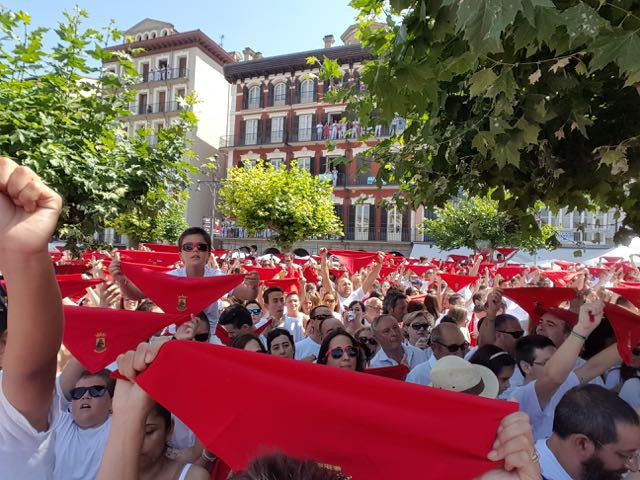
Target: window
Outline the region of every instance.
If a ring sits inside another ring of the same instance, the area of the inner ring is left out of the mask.
[[[401,241],[402,237],[401,235],[402,231],[402,213],[397,210],[397,207],[393,206],[392,208],[388,209],[387,214],[387,241]]]
[[[160,112],[165,112],[166,110],[166,93],[165,91],[161,91],[159,92],[158,93],[158,107],[157,111]]]
[[[152,39],[156,38],[156,33],[155,31],[151,33],[151,37]]]
[[[273,105],[278,106],[285,105],[286,101],[286,92],[287,84],[282,82],[275,85],[273,92],[274,97],[273,98]]]
[[[258,86],[254,86],[249,89],[248,96],[248,109],[256,109],[260,107],[260,91],[262,89]]]
[[[148,37],[148,33],[145,33],[143,36],[143,40],[148,40],[149,36]]]
[[[142,66],[142,80],[143,82],[147,82],[149,79],[149,71],[150,67],[149,63],[144,63],[140,66]]]
[[[282,158],[275,158],[270,160],[272,164],[276,170],[280,170],[283,166],[284,162],[284,159]]]
[[[309,157],[299,157],[298,159],[297,157],[298,166],[300,170],[306,170],[310,172],[311,170],[311,158]]]
[[[360,204],[355,206],[355,240],[368,240],[369,228],[369,221],[370,205],[366,204]]]
[[[271,143],[279,143],[283,142],[284,138],[284,123],[285,117],[273,117],[271,124]]]
[[[310,79],[305,79],[301,84],[300,99],[300,103],[312,102],[314,99],[314,81]]]
[[[245,145],[250,145],[257,144],[258,123],[258,119],[246,120],[245,141]]]
[[[148,98],[147,94],[139,94],[138,99],[138,114],[142,114],[146,113],[148,104]]]
[[[303,115],[299,115],[298,137],[298,141],[310,141],[312,133],[312,114],[305,114]]]
[[[139,35],[136,35],[136,41],[138,41],[138,42],[142,40],[142,38],[141,34],[137,34]]]
[[[257,163],[257,159],[248,159],[243,161],[243,165],[245,168],[249,168],[254,167]]]
[[[179,57],[178,62],[178,76],[179,78],[183,78],[187,76],[187,57]]]
[[[168,35],[168,31],[165,29],[164,28],[161,32],[161,36],[166,36]]]

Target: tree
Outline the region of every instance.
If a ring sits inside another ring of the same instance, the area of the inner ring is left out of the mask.
[[[186,189],[189,175],[194,169],[184,157],[191,154],[186,135],[195,124],[196,119],[187,100],[178,121],[158,133],[155,146],[148,145],[146,137],[154,132],[143,128],[130,137],[121,120],[123,116],[130,115],[129,105],[135,94],[129,87],[138,82],[138,75],[128,54],[104,50],[108,42],[122,39],[121,34],[110,26],[101,31],[82,28],[82,20],[88,16],[84,10],[77,9],[72,13],[66,13],[55,30],[58,42],[49,52],[43,49],[43,38],[48,30],[42,27],[29,31],[30,17],[24,11],[13,12],[0,7],[0,145],[0,152],[31,168],[64,197],[65,203],[58,234],[72,245],[89,240],[96,231],[123,214],[132,213],[143,219],[153,216]],[[119,75],[101,71],[101,62],[116,55],[122,68]]]
[[[322,180],[312,175],[306,170],[298,167],[297,162],[293,161],[288,168],[277,169],[269,162],[259,162],[252,166],[239,166],[231,169],[219,192],[220,208],[221,213],[235,220],[239,226],[246,228],[250,234],[258,234],[267,229],[275,233],[274,242],[284,250],[290,250],[295,243],[314,237],[332,235],[342,235],[340,221],[335,215],[331,199],[333,188],[329,181]]]
[[[368,87],[367,92],[336,88],[327,95],[335,101],[349,101],[351,114],[367,126],[390,121],[396,113],[407,120],[408,127],[399,135],[379,143],[370,151],[383,166],[379,171],[378,182],[401,183],[400,197],[413,205],[443,205],[461,190],[498,200],[500,209],[516,219],[524,232],[535,229],[535,216],[531,209],[540,201],[553,210],[568,206],[569,210],[618,209],[626,214],[619,233],[640,232],[640,183],[636,181],[640,166],[640,85],[640,3],[636,0],[402,0],[354,0],[350,3],[360,11],[360,39],[376,58],[366,63],[360,78]]]
[[[444,250],[449,250],[464,247],[474,249],[489,247],[493,249],[501,246],[517,247],[528,251],[532,253],[539,249],[546,248],[555,248],[555,236],[556,228],[546,224],[540,229],[536,228],[531,231],[523,232],[505,212],[499,210],[498,202],[486,197],[472,197],[447,201],[443,207],[435,209],[436,219],[426,219],[423,224],[423,231],[433,237],[437,246]]]

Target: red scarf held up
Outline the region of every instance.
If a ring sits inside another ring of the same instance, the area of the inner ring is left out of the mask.
[[[64,312],[65,318],[63,343],[85,368],[92,373],[99,371],[115,361],[118,355],[134,348],[141,342],[145,341],[168,325],[182,323],[189,319],[189,315],[172,315],[147,312],[116,309],[64,306]]]
[[[122,271],[128,279],[134,283],[140,290],[166,313],[179,314],[197,314],[241,283],[245,276],[244,274],[224,275],[205,277],[182,277],[154,271],[124,262],[121,265]]]
[[[442,280],[446,282],[449,287],[456,292],[460,291],[467,286],[477,281],[481,277],[477,276],[459,275],[444,273],[438,274]]]
[[[131,250],[119,250],[120,257],[123,262],[128,262],[142,264],[146,264],[166,266],[171,266],[178,262],[180,258],[178,253],[174,253]]]
[[[259,456],[276,452],[337,466],[356,480],[423,479],[427,464],[429,480],[472,479],[498,465],[485,459],[494,442],[499,423],[503,417],[517,410],[517,404],[431,388],[372,375],[197,342],[172,341],[163,346],[154,362],[136,378],[137,383],[156,400],[181,419],[204,444],[235,471],[244,469],[250,461]],[[255,428],[255,417],[246,413],[254,408],[256,397],[265,405],[286,405],[288,414],[293,421],[283,423],[277,415],[261,416],[261,428]],[[345,448],[345,443],[336,440],[347,435],[350,445],[368,446],[364,448]],[[460,429],[467,425],[475,427],[465,430],[465,441],[460,441]],[[215,383],[203,384],[202,378],[215,378]],[[182,395],[190,391],[199,391],[199,395]],[[366,420],[362,416],[363,408],[367,411]]]
[[[609,303],[605,303],[604,312],[612,327],[616,335],[618,351],[625,364],[630,365],[632,360],[632,351],[640,342],[640,316],[620,306]]]
[[[258,267],[250,265],[244,265],[241,267],[250,272],[254,271],[258,272],[260,280],[270,280],[274,278],[279,274],[283,272],[283,270],[277,267],[273,268]]]

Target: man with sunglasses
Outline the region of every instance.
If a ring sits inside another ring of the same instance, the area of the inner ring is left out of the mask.
[[[211,238],[205,230],[199,227],[190,227],[181,234],[178,240],[180,258],[184,266],[175,270],[168,272],[169,275],[184,277],[207,277],[225,274],[220,270],[207,266],[211,255]],[[144,293],[130,281],[126,277],[122,272],[119,261],[113,261],[109,267],[110,272],[126,298],[139,300],[145,298]],[[245,278],[244,283],[236,287],[230,294],[242,301],[255,300],[258,293],[259,276],[257,272],[250,272]],[[208,318],[211,332],[215,332],[219,316],[218,300],[203,310]],[[222,344],[220,340],[213,333],[210,337],[210,343]]]
[[[104,370],[91,375],[73,356],[57,379],[56,388],[60,402],[60,417],[55,426],[55,453],[56,457],[54,479],[65,480],[70,478],[92,479],[96,477],[111,428],[111,410],[114,382],[110,377],[110,371]]]
[[[323,305],[319,305],[310,310],[310,319],[307,325],[306,333],[307,337],[295,344],[295,356],[296,360],[316,360],[318,356],[323,338],[322,324],[331,319],[335,319],[329,307]]]
[[[441,358],[451,355],[463,358],[469,347],[460,329],[453,323],[441,323],[432,330],[431,335],[430,342],[432,353],[428,360],[421,363],[411,370],[407,376],[406,381],[427,386],[431,384],[431,370],[437,361]]]

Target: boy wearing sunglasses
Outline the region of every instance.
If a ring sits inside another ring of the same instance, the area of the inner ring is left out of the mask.
[[[55,459],[51,427],[55,424],[58,410],[54,405],[54,386],[57,354],[60,347],[63,330],[63,315],[61,298],[48,249],[48,243],[56,227],[62,204],[60,196],[44,184],[33,171],[6,158],[0,157],[0,269],[6,282],[8,297],[6,345],[4,351],[0,376],[0,478],[26,480],[51,478]]]
[[[56,386],[60,402],[60,417],[55,426],[55,453],[56,457],[54,479],[83,478],[96,478],[101,460],[111,428],[111,409],[114,383],[109,370],[103,370],[94,374],[86,371],[76,359],[72,358],[59,377]]]

